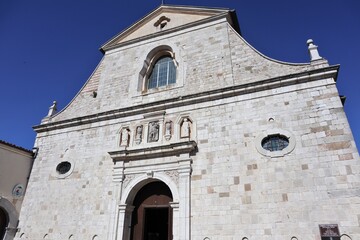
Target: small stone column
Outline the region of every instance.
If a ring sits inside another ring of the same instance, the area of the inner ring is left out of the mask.
[[[119,212],[118,217],[118,225],[117,240],[128,240],[130,239],[131,227],[131,221],[132,213],[134,209],[134,206],[130,206],[126,204],[119,204],[118,208]]]
[[[319,47],[313,44],[313,40],[312,39],[308,39],[310,40],[307,40],[307,43],[310,56],[311,61],[314,61],[323,59],[319,54],[318,50],[316,49]]]
[[[190,239],[190,223],[191,219],[190,214],[190,207],[191,201],[190,197],[191,181],[191,163],[192,161],[185,153],[182,157],[180,154],[179,161],[181,166],[179,170],[178,169],[179,175],[179,195],[180,200],[179,205],[179,221],[180,219],[179,228],[179,240]],[[173,239],[176,240],[178,239]]]
[[[172,208],[173,214],[173,222],[172,233],[175,238],[175,239],[172,240],[177,240],[176,237],[179,237],[180,227],[180,225],[178,221],[179,219],[179,202],[170,202],[170,207]]]
[[[50,117],[54,115],[57,111],[57,102],[55,101],[52,102],[54,103],[50,106],[47,117]]]
[[[57,113],[57,102],[55,101],[53,101],[53,103],[49,108],[49,110],[47,116],[42,119],[41,123],[48,123],[51,117]]]

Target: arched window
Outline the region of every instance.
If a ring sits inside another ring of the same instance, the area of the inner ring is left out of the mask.
[[[148,79],[148,89],[150,89],[168,85],[171,84],[176,83],[176,68],[173,59],[169,56],[164,56],[160,58],[159,58],[156,63],[155,63],[151,72]]]

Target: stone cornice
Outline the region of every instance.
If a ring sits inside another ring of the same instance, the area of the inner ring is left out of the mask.
[[[38,133],[71,127],[103,121],[115,119],[141,114],[149,113],[157,111],[163,111],[167,109],[199,103],[211,101],[257,92],[296,84],[309,82],[327,78],[334,78],[336,81],[339,65],[332,66],[294,74],[293,74],[272,78],[251,83],[244,84],[198,93],[153,102],[104,112],[55,122],[51,122],[32,127]]]
[[[184,142],[173,143],[165,145],[154,146],[150,147],[136,148],[125,148],[121,150],[112,151],[108,152],[114,162],[119,161],[131,161],[135,160],[162,157],[172,156],[184,154],[189,154],[196,151],[197,145],[195,141],[182,141]]]

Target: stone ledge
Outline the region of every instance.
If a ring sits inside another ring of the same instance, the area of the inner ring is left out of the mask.
[[[243,84],[204,92],[162,100],[144,104],[141,104],[130,107],[108,111],[76,118],[47,123],[32,127],[37,133],[46,132],[58,129],[60,129],[103,121],[141,114],[159,111],[163,111],[167,109],[211,101],[242,95],[288,86],[296,84],[309,82],[327,78],[334,78],[336,82],[339,65],[293,74],[258,81],[253,83]]]
[[[108,152],[114,162],[119,161],[130,161],[144,159],[154,158],[161,157],[174,156],[184,154],[189,154],[195,152],[197,148],[197,143],[194,141],[187,141],[185,142],[181,142],[164,145],[158,146],[149,147],[141,148],[125,148],[121,150],[113,151]]]

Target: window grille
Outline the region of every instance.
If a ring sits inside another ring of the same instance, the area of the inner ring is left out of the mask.
[[[280,151],[287,147],[289,145],[289,141],[288,138],[282,135],[270,135],[268,136],[262,140],[261,144],[263,148],[269,151]]]
[[[56,168],[56,171],[60,174],[64,174],[68,172],[69,170],[70,172],[71,167],[71,163],[69,162],[62,162],[58,164]]]
[[[156,62],[150,75],[148,85],[148,89],[155,88],[172,84],[176,82],[176,68],[174,64],[173,59],[170,57],[166,56],[161,58]]]

